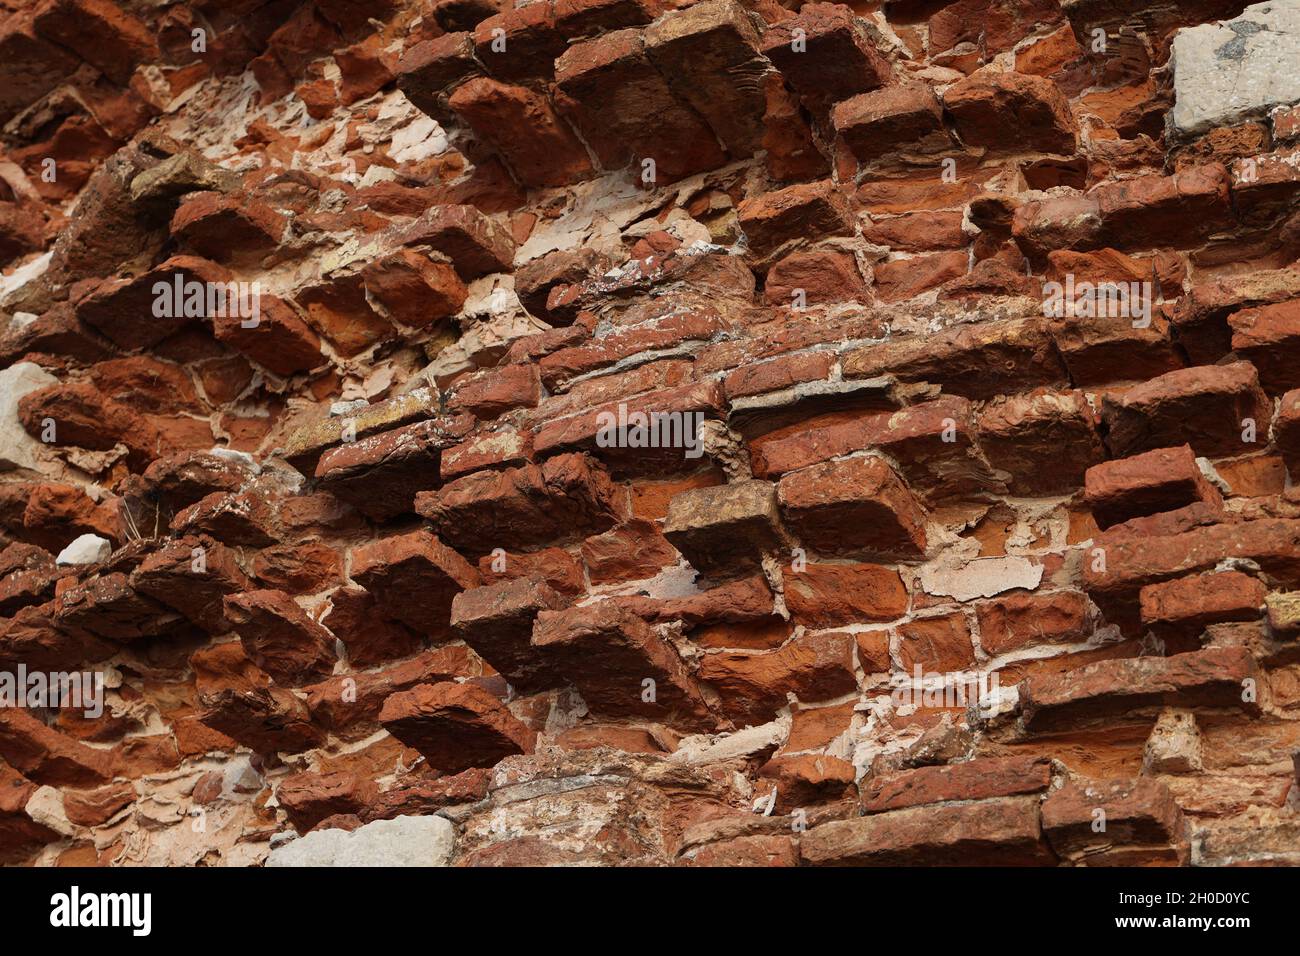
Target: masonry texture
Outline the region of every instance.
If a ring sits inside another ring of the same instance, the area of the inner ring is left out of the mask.
[[[767,0],[0,0],[0,692],[0,862],[33,865],[1300,865],[1300,175],[1299,0],[891,0],[845,4]],[[19,672],[102,674],[104,708],[32,706],[12,689]]]

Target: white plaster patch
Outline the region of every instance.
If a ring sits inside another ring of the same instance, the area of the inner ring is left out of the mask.
[[[1036,590],[1044,573],[1043,566],[1023,557],[1008,556],[974,560],[954,567],[942,561],[922,567],[920,575],[922,586],[928,594],[951,597],[962,602],[982,597],[990,597],[1014,589]]]

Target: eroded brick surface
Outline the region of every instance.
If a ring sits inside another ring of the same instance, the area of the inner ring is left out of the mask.
[[[291,835],[437,815],[450,829],[455,865],[1209,865],[1297,862],[1295,753],[1300,749],[1300,199],[1293,4],[1063,0],[777,4],[755,0],[500,0],[128,3],[44,0],[0,5],[0,677],[23,668],[104,676],[103,708],[0,706],[0,862],[44,865],[259,865]]]

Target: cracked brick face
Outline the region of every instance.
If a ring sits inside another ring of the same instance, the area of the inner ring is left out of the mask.
[[[0,863],[41,865],[290,865],[307,857],[478,865],[1298,865],[1295,755],[1300,749],[1300,31],[1294,3],[985,0],[787,5],[751,0],[381,0],[301,4],[48,0],[0,5]],[[18,672],[88,678],[60,708],[10,693]],[[200,832],[178,808],[194,805],[222,824]]]

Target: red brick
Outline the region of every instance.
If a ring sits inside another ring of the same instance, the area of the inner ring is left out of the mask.
[[[249,658],[282,686],[299,686],[325,677],[332,673],[335,661],[334,636],[314,620],[286,593],[273,590],[261,590],[226,596],[223,603],[225,615],[236,631]]]
[[[1065,382],[1066,374],[1054,349],[1045,320],[1033,318],[958,325],[933,334],[904,337],[888,343],[864,346],[846,353],[841,361],[846,379],[891,374],[906,382],[924,381],[942,385],[945,391],[973,399],[988,399],[1000,395]],[[998,376],[989,375],[989,368],[998,368]]]
[[[1024,796],[999,798],[968,803],[907,808],[886,813],[820,824],[803,835],[800,844],[801,861],[808,866],[856,866],[979,865],[1000,866],[1051,865],[1055,860],[1043,839],[1040,827],[1037,797]]]
[[[877,52],[869,34],[850,8],[836,3],[808,3],[800,7],[796,16],[771,24],[763,36],[762,51],[775,64],[787,81],[805,97],[819,103],[830,103],[880,87],[889,79],[890,65]],[[802,49],[795,49],[795,30],[802,30]]]
[[[784,597],[794,622],[810,628],[831,627],[857,623],[894,620],[904,615],[908,608],[908,594],[898,573],[892,569],[870,564],[831,564],[807,563],[800,572],[788,567],[783,568]]]
[[[647,56],[641,31],[627,28],[571,45],[555,63],[556,85],[563,97],[559,104],[606,170],[622,169],[633,162],[639,167],[644,159],[654,160],[656,183],[663,184],[722,165],[725,155],[714,134],[702,118],[679,99]],[[633,170],[639,179],[643,169]]]
[[[467,297],[467,289],[449,263],[433,260],[410,249],[400,249],[393,253],[368,263],[362,271],[367,293],[380,303],[391,319],[410,328],[422,328],[458,314]]]
[[[760,52],[761,38],[745,6],[737,0],[703,0],[690,6],[670,11],[647,27],[644,34],[647,55],[680,97],[702,116],[733,158],[747,157],[762,148],[766,99],[763,74],[770,68]]]
[[[1032,393],[993,401],[981,413],[978,422],[980,446],[991,466],[1008,476],[1007,485],[1013,494],[1029,497],[1069,493],[1079,486],[1087,469],[1105,457],[1105,450],[1094,426],[1092,409],[1083,393],[1076,391],[1059,392],[1038,389]]]
[[[868,814],[957,800],[976,800],[1039,793],[1047,789],[1051,782],[1051,760],[1039,756],[980,757],[966,762],[874,775],[863,782],[861,802],[864,813]]]
[[[989,655],[996,656],[1024,647],[1046,644],[1073,643],[1084,641],[1092,631],[1087,597],[1079,591],[1062,591],[1043,594],[1036,593],[1014,594],[976,605],[982,646]]]
[[[533,630],[532,645],[546,661],[575,685],[592,714],[613,717],[644,717],[698,724],[707,713],[700,693],[674,649],[640,618],[616,601],[601,601],[567,610],[540,611]]]
[[[719,710],[736,720],[760,723],[772,718],[787,702],[787,693],[806,703],[837,698],[856,690],[857,684],[853,671],[853,637],[843,633],[799,636],[776,650],[748,654],[724,652],[706,655],[699,664],[698,678],[714,686],[719,695]]]
[[[738,398],[781,390],[802,382],[819,381],[827,378],[836,360],[835,354],[831,352],[811,352],[779,357],[765,362],[742,366],[728,373],[724,379],[724,388],[728,402]]]
[[[681,554],[698,570],[707,575],[725,577],[752,572],[760,568],[764,556],[784,549],[785,539],[778,512],[776,486],[768,482],[744,481],[713,487],[688,490],[674,497],[664,523],[663,534]]]
[[[740,224],[748,239],[751,252],[757,256],[773,259],[778,251],[789,251],[793,246],[819,237],[849,235],[852,230],[852,223],[846,200],[832,181],[794,185],[747,199],[736,209]]]
[[[801,542],[825,554],[851,555],[855,554],[914,559],[923,556],[926,547],[925,512],[904,483],[898,479],[883,459],[862,457],[824,463],[783,477],[777,487],[782,516],[787,527]]]
[[[605,471],[582,455],[560,455],[539,465],[529,464],[516,468],[475,472],[450,482],[437,491],[423,492],[416,495],[416,511],[430,520],[434,528],[451,543],[476,557],[507,545],[516,547],[549,544],[579,534],[584,536],[603,531],[615,524],[624,511],[622,501]]]
[[[1089,194],[1097,201],[1102,223],[1101,238],[1104,243],[1121,249],[1160,246],[1183,248],[1199,244],[1205,237],[1235,224],[1230,205],[1227,171],[1220,163],[1184,169],[1172,176],[1151,175],[1107,183],[1097,187]]]
[[[493,75],[512,82],[524,82],[545,80],[552,76],[555,58],[565,51],[565,38],[556,28],[554,4],[548,0],[505,10],[478,23],[473,32],[476,59]],[[494,41],[498,36],[504,40],[504,49],[494,49]]]
[[[900,639],[898,655],[909,677],[917,667],[925,674],[959,671],[971,667],[975,661],[969,625],[963,612],[956,612],[933,617],[917,618],[898,627]]]
[[[924,85],[898,84],[851,98],[837,104],[832,114],[834,129],[860,162],[870,163],[896,151],[931,153],[953,148],[953,143],[943,124],[941,105],[931,89]]]
[[[1085,856],[1114,846],[1163,844],[1185,840],[1184,823],[1180,809],[1168,787],[1160,781],[1136,777],[1132,780],[1075,780],[1052,792],[1042,805],[1042,827],[1051,845],[1063,857]],[[1099,831],[1096,822],[1104,818],[1104,829]]]
[[[1163,448],[1122,459],[1110,461],[1089,468],[1084,478],[1084,499],[1099,527],[1104,529],[1136,517],[1174,510],[1199,502],[1219,507],[1223,500],[1216,488],[1207,481],[1197,464],[1190,445],[1174,448]]]
[[[1077,128],[1068,102],[1055,83],[1044,78],[1015,73],[983,72],[959,81],[943,93],[944,108],[951,118],[962,141],[968,146],[984,147],[995,153],[1045,152],[1069,155],[1074,153],[1077,145]]]
[[[69,50],[101,71],[115,83],[126,86],[138,64],[154,61],[159,56],[158,45],[152,33],[144,23],[110,0],[47,0],[36,7],[33,25],[38,36]]]
[[[532,752],[536,735],[513,716],[503,704],[484,689],[472,683],[443,682],[423,685],[393,694],[385,702],[379,718],[385,729],[405,744],[419,751],[433,768],[451,774],[475,767],[490,767],[506,756]]]
[[[525,187],[547,187],[571,184],[593,175],[593,170],[585,148],[565,123],[558,118],[547,96],[524,87],[510,86],[485,77],[477,77],[459,86],[450,97],[449,106],[486,142],[498,151],[519,180]]]
[[[286,301],[267,295],[259,300],[259,315],[252,319],[233,315],[217,316],[212,319],[214,337],[275,374],[284,377],[316,367],[324,362],[320,347],[320,339]]]
[[[433,207],[403,230],[399,238],[404,245],[435,250],[451,260],[460,276],[467,282],[493,272],[511,271],[515,250],[515,243],[508,229],[471,205],[439,205]]]
[[[1158,709],[1165,706],[1235,708],[1251,713],[1259,712],[1259,703],[1243,700],[1246,679],[1258,680],[1255,662],[1246,648],[1226,646],[1165,657],[1143,657],[1102,661],[1063,673],[1029,677],[1021,687],[1021,705],[1025,727],[1032,732],[1049,732],[1131,712]]]
[[[561,685],[562,681],[539,652],[530,645],[534,622],[539,611],[565,608],[569,602],[545,584],[531,579],[518,579],[465,590],[455,597],[452,604],[451,624],[456,633],[485,660],[517,688],[525,693]]]
[[[1187,444],[1199,455],[1209,457],[1234,457],[1264,447],[1273,409],[1260,387],[1257,371],[1249,362],[1175,370],[1116,396],[1103,396],[1102,418],[1108,429],[1107,441],[1115,455],[1128,456],[1144,451]],[[1242,441],[1247,419],[1254,420],[1255,445]]]
[[[680,559],[679,553],[660,532],[658,526],[652,522],[639,519],[634,519],[605,533],[587,538],[581,545],[582,562],[586,567],[589,581],[595,586],[641,580],[652,577],[664,569],[675,565]]]
[[[1295,355],[1300,346],[1300,298],[1285,302],[1238,311],[1228,316],[1228,322],[1233,332],[1231,343],[1233,351],[1256,366],[1263,387],[1270,393],[1280,393],[1300,386],[1300,372],[1295,361],[1287,357]]]
[[[1257,579],[1237,570],[1181,578],[1143,587],[1140,592],[1142,623],[1150,625],[1160,634],[1197,638],[1207,626],[1216,623],[1259,620],[1268,588]]]
[[[382,539],[355,549],[352,554],[351,576],[374,596],[385,614],[405,624],[422,634],[437,638],[449,637],[451,603],[457,593],[481,583],[477,570],[458,554],[427,531],[415,531],[408,534]]]
[[[850,253],[831,250],[810,250],[795,252],[781,259],[768,271],[763,292],[764,300],[770,305],[795,307],[796,295],[801,291],[802,308],[818,308],[867,301],[869,297],[868,288],[860,273],[855,259]]]
[[[1084,561],[1084,582],[1089,591],[1107,594],[1136,590],[1142,586],[1214,567],[1227,558],[1240,558],[1255,561],[1266,572],[1285,582],[1300,581],[1300,520],[1262,518],[1247,521],[1198,527],[1182,532],[1131,537],[1103,537],[1097,543],[1105,551],[1105,568],[1097,567],[1092,562]]]
[[[534,408],[541,402],[541,382],[537,365],[530,363],[518,363],[487,370],[474,377],[460,382],[451,390],[446,399],[447,408],[454,412],[469,412],[481,419],[493,419],[515,408]]]
[[[403,50],[397,65],[397,85],[411,102],[426,113],[435,116],[445,113],[438,103],[438,96],[449,87],[480,72],[479,63],[474,59],[472,35],[467,32],[451,32],[433,39],[421,41]]]

